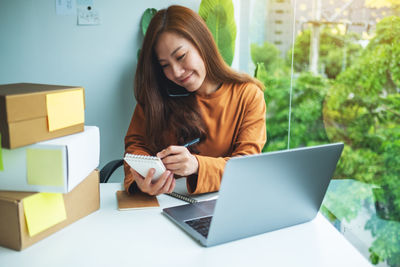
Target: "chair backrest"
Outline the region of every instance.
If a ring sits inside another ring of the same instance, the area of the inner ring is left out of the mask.
[[[107,163],[100,171],[100,183],[107,183],[109,179],[115,170],[119,168],[119,167],[123,165],[123,159],[119,159],[117,160],[113,160]]]

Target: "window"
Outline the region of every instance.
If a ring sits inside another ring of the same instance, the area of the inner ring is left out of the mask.
[[[263,151],[271,151],[343,141],[345,147],[322,207],[321,212],[346,236],[355,236],[359,242],[355,245],[371,262],[380,266],[400,266],[400,178],[400,71],[398,67],[400,60],[400,4],[395,1],[387,1],[390,6],[382,7],[369,6],[375,1],[322,1],[320,23],[310,23],[316,20],[309,0],[297,0],[296,18],[293,18],[293,1],[275,0],[252,0],[250,29],[251,65],[259,67],[259,79],[268,85],[266,90],[268,139]],[[291,41],[294,32],[295,36],[293,50]],[[317,40],[315,47],[312,40]],[[290,94],[292,101],[289,106]]]

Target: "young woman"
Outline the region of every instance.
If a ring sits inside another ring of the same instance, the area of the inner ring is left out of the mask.
[[[248,75],[239,73],[230,68],[221,57],[211,34],[202,18],[192,10],[181,6],[171,6],[156,13],[147,30],[138,62],[135,78],[134,91],[137,103],[125,140],[125,152],[133,154],[155,155],[161,158],[167,170],[155,184],[151,182],[154,173],[151,169],[146,177],[141,176],[125,163],[125,189],[131,193],[139,190],[151,195],[156,195],[173,191],[175,184],[175,177],[186,176],[188,192],[193,194],[218,191],[226,161],[231,157],[250,154],[260,153],[266,141],[266,129],[265,118],[266,108],[261,83]],[[201,142],[189,147],[182,146],[199,137]],[[246,182],[245,176],[242,182]]]

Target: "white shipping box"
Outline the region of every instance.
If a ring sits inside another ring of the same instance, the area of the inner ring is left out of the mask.
[[[0,172],[0,190],[17,191],[46,192],[50,192],[65,193],[69,192],[89,175],[99,164],[100,148],[100,139],[98,127],[92,126],[85,126],[83,132],[78,133],[41,142],[31,145],[14,149],[3,149],[3,162],[4,170]]]

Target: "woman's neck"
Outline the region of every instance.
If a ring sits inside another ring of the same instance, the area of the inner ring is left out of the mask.
[[[208,95],[213,93],[219,89],[222,83],[215,81],[211,81],[207,79],[205,79],[203,83],[199,89],[197,91],[198,94],[203,95]]]

